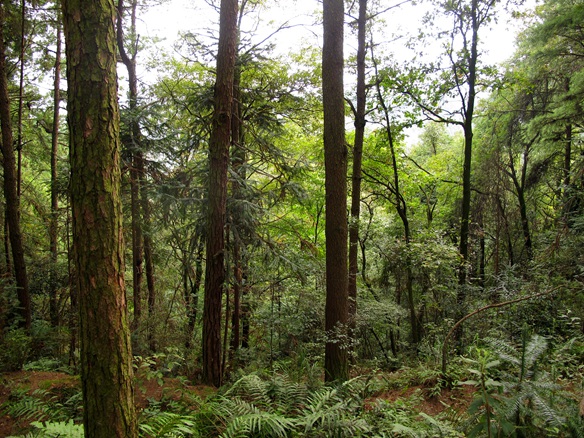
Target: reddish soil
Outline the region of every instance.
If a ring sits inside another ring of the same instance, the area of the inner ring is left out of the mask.
[[[16,391],[26,391],[30,393],[38,389],[49,391],[51,395],[69,394],[80,385],[79,378],[62,373],[54,372],[42,372],[20,371],[0,374],[0,437],[6,437],[12,435],[25,433],[30,422],[12,418],[2,411],[2,407],[10,403],[11,395]],[[439,396],[432,397],[428,395],[427,390],[420,386],[412,386],[404,389],[396,389],[384,392],[369,399],[366,403],[370,406],[378,399],[394,402],[400,399],[415,398],[420,411],[433,417],[449,408],[455,411],[464,411],[471,401],[474,388],[466,387],[442,390]],[[188,399],[189,395],[193,394],[203,399],[214,392],[212,388],[202,385],[194,386],[188,385],[178,379],[164,379],[161,386],[156,379],[148,379],[138,376],[135,395],[137,410],[143,410],[152,401]]]
[[[57,372],[18,371],[0,374],[0,438],[25,433],[31,422],[12,418],[3,411],[3,407],[9,404],[15,391],[25,391],[29,394],[39,389],[48,391],[51,395],[70,394],[80,387],[79,377]],[[164,379],[162,386],[154,379],[147,379],[138,377],[135,392],[137,410],[143,410],[152,400],[157,401],[172,399],[177,400],[181,399],[187,394],[195,394],[203,399],[215,390],[203,385],[195,386],[187,385],[177,379]]]

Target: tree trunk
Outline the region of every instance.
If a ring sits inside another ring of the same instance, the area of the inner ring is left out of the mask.
[[[351,206],[351,216],[349,226],[349,275],[348,286],[349,308],[349,318],[351,329],[354,330],[356,325],[357,299],[357,286],[358,264],[361,188],[362,174],[361,170],[365,128],[366,122],[365,116],[366,104],[365,66],[366,44],[367,0],[359,0],[358,33],[357,66],[357,81],[355,119],[355,136],[353,152]]]
[[[16,144],[17,156],[17,196],[21,197],[22,169],[22,150],[23,146],[22,131],[23,108],[24,104],[24,60],[26,48],[26,31],[25,27],[26,23],[26,0],[21,0],[21,26],[20,30],[21,32],[19,62],[19,83],[18,106],[17,133],[17,140]]]
[[[148,343],[150,351],[156,352],[155,320],[154,319],[156,311],[156,293],[154,272],[153,251],[153,245],[151,231],[151,212],[150,203],[148,197],[148,191],[146,187],[146,173],[143,154],[140,150],[137,155],[137,166],[140,184],[139,183],[142,211],[143,240],[144,250],[144,256],[148,294],[147,302],[148,304],[148,319],[149,323],[148,330]]]
[[[186,347],[188,350],[192,345],[192,340],[197,317],[199,298],[199,294],[203,272],[202,269],[202,263],[204,247],[204,240],[202,237],[198,237],[195,264],[194,280],[189,280],[189,292],[187,312],[188,328]]]
[[[122,225],[119,120],[116,68],[116,36],[115,25],[117,10],[112,0],[97,2],[82,2],[78,0],[62,0],[66,46],[71,174],[71,193],[75,263],[80,309],[81,371],[85,435],[89,437],[114,437],[133,438],[138,436],[132,384],[133,374],[124,280],[124,258]]]
[[[465,287],[467,280],[467,266],[469,251],[470,210],[471,198],[471,172],[472,158],[473,126],[472,128],[476,93],[476,71],[478,55],[478,32],[480,24],[478,20],[478,0],[471,0],[471,17],[472,23],[470,48],[466,47],[468,50],[468,80],[467,78],[468,93],[466,99],[466,105],[464,109],[464,120],[463,124],[464,134],[464,152],[462,186],[462,195],[459,252],[461,256],[461,261],[458,271],[458,278],[457,305],[458,311],[456,318],[458,319],[465,314]],[[460,343],[462,336],[462,328],[455,333],[456,340]]]
[[[134,310],[132,324],[132,329],[135,331],[139,329],[141,321],[142,311],[142,296],[141,289],[143,273],[142,267],[143,261],[142,231],[140,213],[139,184],[139,178],[136,166],[136,161],[135,152],[132,152],[133,157],[130,172],[131,209],[132,251],[132,274],[133,296],[133,304]]]
[[[326,246],[326,294],[325,327],[327,334],[327,340],[325,350],[325,381],[347,380],[348,376],[348,345],[344,344],[348,320],[348,277],[347,240],[348,236],[347,223],[347,149],[345,141],[343,73],[344,0],[323,0],[323,35],[322,68],[324,123],[325,185],[326,201],[326,222],[325,226]]]
[[[234,272],[232,327],[230,349],[234,353],[240,348],[241,338],[241,294],[243,270],[241,252],[242,243],[239,231],[242,223],[240,202],[244,201],[240,182],[246,179],[246,173],[244,165],[247,159],[243,144],[244,139],[241,100],[241,63],[239,57],[239,31],[244,14],[244,7],[243,3],[239,11],[238,26],[238,45],[236,53],[234,76],[231,129],[232,171],[237,177],[232,180],[231,185],[233,204],[231,215],[231,231],[233,238],[233,274]]]
[[[59,139],[60,117],[60,90],[61,68],[61,28],[60,21],[58,21],[56,38],[57,42],[54,70],[54,84],[53,113],[52,136],[51,159],[51,214],[49,227],[51,260],[52,268],[49,294],[50,300],[50,320],[53,327],[57,326],[59,322],[57,295],[57,288],[58,236],[58,209],[57,166]]]
[[[214,99],[213,125],[210,139],[209,164],[209,196],[207,232],[205,289],[203,323],[203,378],[206,383],[220,386],[222,381],[221,356],[221,306],[225,277],[224,255],[225,247],[225,239],[224,230],[226,219],[227,175],[231,134],[231,123],[234,69],[237,39],[238,0],[221,0],[220,17],[220,29]]]
[[[21,318],[20,325],[29,330],[31,323],[31,306],[24,253],[23,240],[20,227],[20,202],[17,190],[17,177],[10,109],[10,101],[8,91],[5,44],[3,40],[5,16],[4,4],[0,4],[0,126],[2,133],[2,147],[4,178],[4,194],[6,202],[6,217],[13,262],[19,308]]]
[[[118,0],[117,9],[117,26],[116,33],[118,49],[120,57],[128,72],[129,92],[129,107],[131,115],[130,128],[130,141],[125,146],[131,153],[130,180],[131,204],[132,258],[133,297],[134,311],[132,326],[133,330],[137,330],[140,325],[142,310],[142,296],[141,289],[143,273],[143,247],[142,224],[140,210],[140,182],[141,176],[138,169],[141,158],[141,136],[139,124],[136,118],[137,104],[136,52],[129,56],[125,49],[123,28],[124,6],[123,0]],[[138,3],[134,0],[132,4],[132,18],[130,26],[133,34],[135,29],[135,11]]]

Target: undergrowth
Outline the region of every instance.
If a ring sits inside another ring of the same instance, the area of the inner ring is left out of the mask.
[[[444,376],[435,368],[421,366],[387,374],[375,370],[340,384],[326,385],[311,372],[304,374],[287,363],[275,363],[271,371],[240,372],[231,383],[205,397],[195,394],[186,384],[181,390],[164,393],[161,400],[150,400],[139,416],[139,433],[142,438],[177,437],[312,437],[428,437],[499,436],[503,437],[582,436],[582,422],[577,413],[577,402],[564,393],[544,368],[551,363],[546,360],[549,349],[544,338],[533,335],[518,346],[492,341],[472,350],[472,354],[452,370],[452,375]],[[80,415],[81,394],[78,389],[57,393],[47,389],[31,390],[13,389],[10,400],[2,406],[2,413],[19,419],[22,428],[30,422],[30,428],[18,438],[39,437],[83,437]],[[444,390],[451,389],[457,381],[476,387],[475,399],[467,411],[446,406],[441,414],[431,416],[421,412],[421,405],[429,399],[439,397]],[[164,361],[140,359],[146,377],[164,382],[153,365]],[[403,396],[391,401],[384,395],[399,388]],[[569,375],[578,373],[577,363]],[[568,354],[565,346],[560,346],[564,354]]]

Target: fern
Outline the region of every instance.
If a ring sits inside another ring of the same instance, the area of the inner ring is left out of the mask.
[[[197,437],[201,436],[196,426],[195,420],[192,416],[188,416],[167,412],[158,412],[148,418],[139,425],[140,436],[151,438],[169,438],[192,437]]]
[[[17,400],[10,403],[5,406],[5,412],[13,417],[25,420],[49,420],[56,421],[65,419],[63,413],[62,405],[57,402],[56,396],[52,396],[47,390],[37,389],[30,395],[24,391],[20,392],[16,395]]]
[[[231,438],[251,436],[256,437],[269,437],[280,438],[287,437],[289,432],[293,430],[295,425],[294,421],[278,414],[268,412],[264,412],[258,411],[235,417],[228,425],[225,431],[221,436],[223,438]]]
[[[84,432],[83,425],[76,424],[71,420],[64,422],[32,422],[33,430],[26,435],[21,436],[7,437],[10,438],[84,438]]]
[[[549,345],[544,337],[537,335],[529,337],[525,329],[522,335],[522,344],[519,350],[501,341],[489,340],[489,343],[499,358],[513,366],[512,371],[502,372],[500,376],[503,393],[500,398],[501,403],[497,405],[495,412],[499,418],[513,423],[514,428],[523,430],[527,433],[545,434],[545,430],[550,428],[559,430],[565,427],[566,419],[554,407],[554,398],[565,399],[560,386],[552,382],[548,374],[537,369]],[[507,427],[503,432],[508,433]],[[501,425],[506,424],[502,420]]]

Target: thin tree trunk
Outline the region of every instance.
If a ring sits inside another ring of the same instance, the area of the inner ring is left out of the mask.
[[[75,264],[80,308],[81,372],[85,436],[95,438],[137,438],[138,432],[134,402],[132,356],[128,323],[124,276],[123,224],[122,219],[119,120],[116,63],[116,34],[115,25],[117,10],[113,0],[97,2],[82,2],[78,0],[62,0],[66,45],[69,130],[70,134],[71,192]]]
[[[231,183],[232,198],[235,203],[231,213],[231,230],[233,238],[233,274],[234,272],[232,327],[230,348],[232,353],[236,352],[240,347],[241,329],[240,325],[241,313],[241,293],[242,277],[241,240],[239,234],[240,226],[243,220],[240,216],[241,209],[238,204],[242,201],[241,181],[246,179],[246,174],[244,165],[246,161],[246,155],[243,145],[243,126],[241,100],[241,61],[239,57],[239,31],[244,14],[245,3],[242,3],[239,13],[238,24],[238,43],[234,75],[231,128],[232,170],[236,176]]]
[[[61,30],[60,19],[57,22],[57,43],[54,70],[54,86],[52,135],[51,160],[51,215],[49,227],[51,262],[52,263],[50,288],[49,293],[51,326],[56,327],[59,323],[59,319],[57,297],[57,281],[58,243],[58,212],[59,206],[58,201],[57,172],[60,119],[60,90],[61,68]]]
[[[190,294],[188,302],[189,304],[187,310],[188,329],[186,347],[188,350],[192,345],[192,340],[197,317],[197,313],[199,300],[199,294],[203,272],[202,269],[202,262],[204,247],[204,240],[202,237],[198,237],[198,241],[196,253],[195,265],[194,280],[190,280]]]
[[[79,326],[79,322],[78,313],[79,315],[77,280],[75,270],[74,250],[71,241],[71,207],[69,202],[67,206],[66,219],[67,247],[68,265],[70,306],[69,315],[69,328],[70,332],[69,355],[69,365],[77,369],[77,345]]]
[[[5,207],[4,210],[3,222],[4,228],[4,241],[5,263],[5,270],[4,275],[8,278],[12,277],[12,266],[10,254],[11,249],[10,246],[10,241],[8,223],[7,213],[7,209]]]
[[[470,44],[470,48],[466,47],[468,51],[468,77],[467,81],[468,90],[464,112],[464,153],[462,183],[462,195],[459,250],[461,261],[458,270],[457,311],[457,319],[464,315],[466,298],[465,287],[467,280],[467,267],[469,251],[470,210],[471,200],[471,177],[473,132],[473,120],[476,92],[476,72],[478,56],[478,32],[480,24],[478,20],[478,0],[471,0],[471,7],[472,32]],[[459,347],[462,340],[462,326],[454,335]]]
[[[224,229],[226,221],[227,176],[229,156],[229,148],[231,141],[231,122],[234,72],[237,42],[237,32],[238,4],[237,0],[221,0],[220,17],[220,31],[217,61],[213,124],[210,140],[209,187],[208,226],[206,253],[207,259],[206,268],[203,325],[203,378],[206,383],[220,386],[222,382],[221,355],[221,304],[225,279],[225,240]]]
[[[140,210],[140,181],[141,177],[138,167],[140,166],[138,154],[141,154],[141,136],[139,124],[136,118],[137,104],[137,85],[136,62],[136,52],[129,55],[125,48],[124,42],[123,21],[125,9],[123,0],[118,0],[117,9],[117,26],[116,33],[118,49],[120,57],[128,72],[129,92],[129,107],[131,115],[130,129],[131,135],[131,140],[126,146],[129,150],[132,157],[130,171],[132,240],[132,263],[134,316],[132,324],[133,331],[140,327],[142,312],[142,295],[141,291],[143,272],[143,247],[142,224]],[[135,33],[135,25],[137,1],[133,0],[131,7],[131,25],[132,33]]]
[[[148,320],[149,324],[148,329],[148,342],[150,351],[155,352],[157,348],[156,344],[155,327],[156,301],[156,293],[153,256],[154,247],[153,246],[151,224],[151,210],[146,183],[146,179],[145,160],[142,151],[138,151],[137,156],[137,166],[140,184],[139,183],[142,211],[143,240],[144,250],[144,258],[146,273],[146,278],[148,293]]]
[[[28,330],[31,325],[31,305],[24,253],[23,239],[20,227],[20,201],[17,191],[17,177],[10,109],[10,101],[8,91],[5,44],[3,39],[5,18],[4,4],[0,4],[0,126],[2,133],[2,147],[4,178],[4,194],[6,202],[6,215],[9,237],[12,253],[19,306],[19,310],[21,318],[20,325]]]
[[[138,173],[135,167],[136,161],[134,152],[130,172],[131,209],[132,235],[132,265],[133,305],[134,309],[132,325],[132,330],[135,331],[139,329],[141,323],[142,309],[142,295],[141,291],[142,279],[143,250],[142,241],[142,232],[140,214],[139,183],[139,178]]]
[[[343,75],[344,0],[323,0],[323,31],[322,72],[323,89],[324,133],[326,216],[325,232],[326,238],[326,292],[325,329],[328,337],[325,348],[325,381],[347,380],[348,376],[348,345],[344,344],[348,321],[348,277],[347,182],[347,147],[345,141]]]
[[[380,88],[379,80],[377,80],[376,85],[378,101],[382,109],[385,123],[385,129],[390,149],[393,174],[393,186],[391,190],[395,197],[395,204],[398,215],[402,222],[404,230],[405,247],[409,249],[411,242],[411,235],[407,210],[407,205],[400,188],[400,180],[393,134],[391,127],[390,113]],[[410,322],[412,337],[412,343],[415,347],[421,340],[420,327],[418,320],[413,292],[413,274],[409,254],[407,254],[405,262],[406,266],[406,270],[405,286],[410,316]],[[375,73],[377,78],[379,77],[377,63],[375,63]]]
[[[348,286],[349,308],[349,318],[351,329],[355,331],[357,306],[357,286],[358,264],[361,188],[362,174],[361,170],[365,128],[366,122],[365,116],[366,104],[365,66],[366,44],[367,0],[359,0],[358,35],[357,64],[357,83],[355,119],[355,136],[353,152],[351,206],[351,216],[349,226],[349,275]]]
[[[21,195],[22,169],[22,150],[23,146],[22,131],[23,112],[24,100],[24,62],[26,46],[26,36],[25,32],[26,16],[26,0],[21,0],[21,38],[20,42],[21,48],[19,56],[19,91],[18,108],[17,131],[17,142],[16,146],[17,154],[17,194],[19,198]]]

